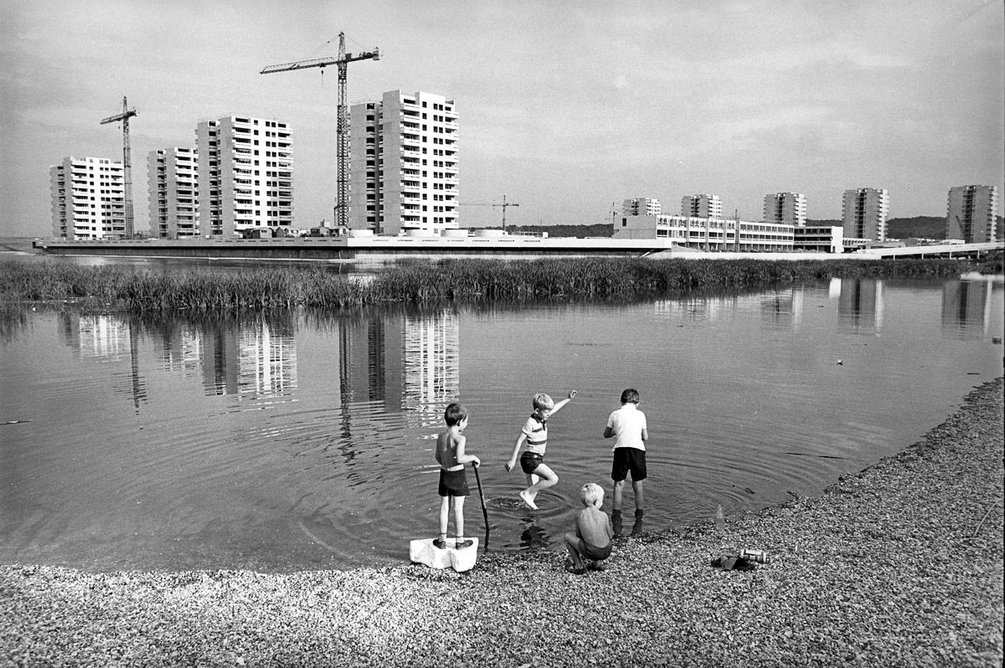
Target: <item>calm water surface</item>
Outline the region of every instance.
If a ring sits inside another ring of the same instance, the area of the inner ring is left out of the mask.
[[[561,538],[577,510],[579,485],[594,480],[610,491],[610,442],[602,438],[605,421],[625,386],[638,388],[649,421],[647,515],[652,530],[710,520],[719,502],[729,516],[820,491],[843,473],[855,471],[908,446],[952,412],[971,388],[1002,374],[1003,289],[1000,280],[915,281],[839,280],[749,295],[691,298],[630,305],[371,310],[344,317],[299,313],[243,320],[145,320],[64,312],[30,312],[4,320],[0,341],[0,562],[57,564],[94,569],[248,568],[277,571],[405,562],[409,539],[434,536],[437,525],[436,467],[432,449],[445,404],[458,399],[471,409],[467,448],[484,461],[480,473],[491,523],[490,550],[563,549]],[[523,474],[502,469],[537,391],[559,398],[574,387],[579,396],[551,420],[548,459],[561,481],[539,496],[539,513],[520,507]],[[473,474],[469,470],[468,535],[485,536]]]

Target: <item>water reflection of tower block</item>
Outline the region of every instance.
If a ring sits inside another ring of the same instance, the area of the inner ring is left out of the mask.
[[[941,317],[942,330],[945,335],[962,340],[980,340],[987,335],[988,325],[991,319],[991,296],[992,284],[991,280],[981,281],[959,280],[957,281],[947,281],[943,286]]]
[[[340,393],[343,405],[359,402],[382,402],[386,411],[401,412],[403,361],[402,314],[388,310],[387,313],[368,313],[357,319],[340,319],[339,324],[339,375]]]
[[[420,563],[435,569],[451,568],[457,572],[464,572],[472,569],[476,561],[479,538],[468,538],[471,542],[470,546],[459,549],[455,548],[456,539],[449,538],[445,540],[447,545],[445,549],[436,548],[433,544],[433,539],[419,539],[410,541],[410,561],[414,563]]]
[[[882,327],[883,315],[883,282],[876,279],[846,279],[841,282],[838,306],[839,321],[843,324],[851,325],[858,329],[879,332]]]
[[[239,363],[240,354],[239,339],[239,332],[236,325],[216,325],[205,328],[202,346],[204,353],[202,364],[203,386],[204,393],[208,396],[219,395],[234,395],[238,393]]]

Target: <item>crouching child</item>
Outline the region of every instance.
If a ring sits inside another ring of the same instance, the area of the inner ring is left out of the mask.
[[[612,552],[613,530],[609,516],[601,510],[604,494],[603,488],[594,483],[587,483],[580,490],[581,498],[585,508],[576,516],[575,531],[566,533],[564,537],[567,549],[572,560],[571,572],[578,574],[584,573],[586,569],[601,570],[604,562]]]

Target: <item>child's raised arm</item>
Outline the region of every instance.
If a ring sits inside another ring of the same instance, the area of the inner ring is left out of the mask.
[[[551,415],[553,415],[559,411],[563,407],[573,398],[575,397],[577,393],[576,390],[571,390],[568,394],[567,398],[560,401],[555,404],[551,411]]]

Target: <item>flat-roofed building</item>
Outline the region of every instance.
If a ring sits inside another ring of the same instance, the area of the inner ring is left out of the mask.
[[[882,242],[886,240],[889,199],[888,191],[884,189],[871,188],[847,189],[843,195],[842,209],[843,213],[843,233],[846,238],[856,238],[867,239],[873,242]]]
[[[455,103],[441,95],[421,91],[410,95],[394,89],[383,93],[380,101],[371,101],[353,105],[350,110],[349,209],[348,221],[351,230],[368,230],[380,235],[397,235],[401,233],[439,234],[446,230],[458,229],[459,212],[458,203],[458,118]]]
[[[808,226],[794,226],[794,250],[834,253],[841,253],[845,251],[845,242],[842,226],[830,226],[818,225]]]
[[[622,211],[622,215],[658,215],[662,214],[660,200],[653,198],[630,198],[623,200]]]
[[[202,235],[232,237],[250,229],[289,227],[293,226],[292,134],[286,122],[245,116],[228,116],[219,119],[199,122],[196,131],[199,181],[198,194],[198,212]]]
[[[666,239],[682,247],[711,251],[768,251],[781,252],[794,250],[794,226],[773,223],[746,221],[737,219],[707,218],[662,215],[654,216],[622,216],[615,220],[613,239]]]
[[[50,189],[51,193],[53,236],[70,239],[111,239],[128,237],[125,212],[124,172],[122,163],[103,158],[89,157],[65,157],[59,165],[50,166]]]
[[[153,235],[167,239],[200,237],[198,220],[198,176],[197,153],[195,148],[175,147],[151,151],[148,155],[148,199],[150,228]]]
[[[997,186],[977,185],[951,187],[948,194],[948,209],[946,221],[947,239],[961,239],[966,243],[983,243],[996,241],[998,192]]]
[[[718,195],[708,194],[695,194],[682,196],[681,209],[681,216],[685,217],[718,219],[722,217],[722,209],[721,200]]]
[[[768,222],[792,225],[796,227],[803,227],[806,223],[806,202],[804,193],[782,192],[781,193],[767,194],[764,199],[764,221]]]

